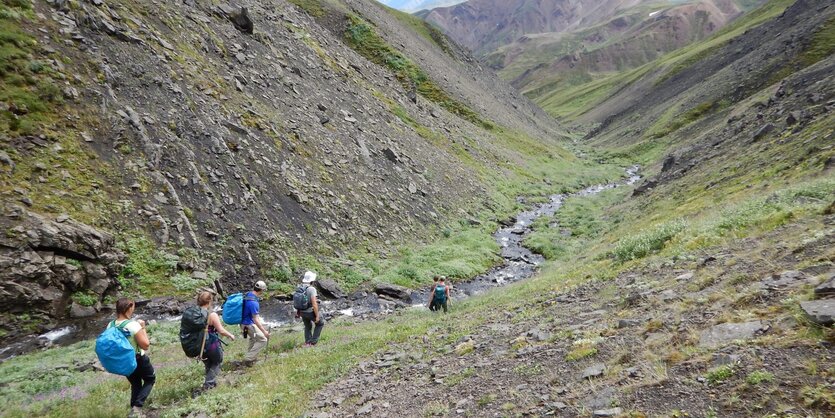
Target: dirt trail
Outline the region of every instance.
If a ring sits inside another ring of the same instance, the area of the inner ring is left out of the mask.
[[[311,417],[392,416],[612,416],[634,411],[652,416],[760,416],[772,413],[805,416],[825,416],[831,409],[835,354],[830,331],[801,320],[788,298],[835,274],[831,261],[811,265],[802,261],[835,259],[835,217],[831,217],[780,228],[761,238],[742,240],[720,251],[703,253],[698,260],[677,260],[652,269],[624,273],[611,282],[591,282],[571,290],[535,295],[530,303],[492,312],[472,331],[461,337],[454,323],[441,324],[422,337],[390,349],[363,363],[346,377],[323,388],[314,401]],[[784,237],[801,237],[810,226],[826,231],[823,236],[789,245]],[[829,332],[827,343],[819,344],[820,334]],[[728,324],[736,324],[729,333],[721,334]],[[783,280],[783,285],[771,286],[774,281]],[[742,329],[755,323],[755,330]]]

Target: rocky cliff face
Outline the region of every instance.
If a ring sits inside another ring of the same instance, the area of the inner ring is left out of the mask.
[[[285,264],[291,256],[339,257],[351,251],[381,251],[427,236],[429,229],[495,204],[489,197],[499,179],[508,176],[497,164],[525,164],[525,154],[505,141],[508,135],[521,135],[555,148],[561,132],[549,117],[451,43],[443,49],[406,26],[375,2],[352,0],[339,4],[330,21],[314,20],[313,13],[284,0],[226,2],[200,1],[49,0],[3,3],[3,23],[16,38],[3,44],[19,52],[12,63],[34,83],[26,92],[41,88],[54,94],[31,97],[31,102],[3,95],[0,194],[9,207],[3,217],[9,224],[5,279],[3,311],[19,312],[24,300],[35,298],[45,312],[66,312],[68,292],[91,291],[96,303],[113,287],[119,263],[111,236],[146,235],[159,250],[191,258],[178,266],[187,270],[217,269],[232,287],[261,276],[272,266]],[[411,89],[390,68],[373,63],[344,42],[348,16],[370,23],[378,36],[422,70],[423,78],[432,82],[434,97]],[[54,236],[69,236],[70,247],[41,244],[28,231],[54,231]],[[44,289],[39,296],[27,294],[31,282]],[[3,88],[16,82],[3,70]]]
[[[100,231],[62,215],[52,219],[30,212],[19,206],[4,207],[0,225],[6,233],[0,239],[0,304],[3,308],[0,314],[15,314],[40,315],[59,318],[69,316],[79,318],[93,315],[102,308],[102,301],[108,295],[112,296],[118,288],[118,283],[115,279],[122,270],[125,256],[116,246],[113,235]],[[12,332],[19,332],[33,324],[20,322],[7,324],[16,328]],[[74,295],[84,300],[74,301],[70,298]]]

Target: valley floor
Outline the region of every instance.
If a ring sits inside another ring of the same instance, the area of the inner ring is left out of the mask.
[[[705,250],[688,257],[660,262],[624,272],[612,281],[594,281],[574,287],[527,284],[511,291],[518,299],[474,315],[472,309],[460,309],[449,316],[436,316],[428,330],[401,343],[393,343],[341,379],[329,385],[312,398],[316,417],[381,416],[612,416],[825,416],[832,412],[835,353],[832,348],[832,332],[809,322],[797,308],[797,298],[808,293],[818,279],[835,274],[831,265],[813,263],[832,257],[835,241],[835,216],[830,215],[776,229],[762,237],[737,240],[727,247]],[[809,237],[809,230],[824,232]]]

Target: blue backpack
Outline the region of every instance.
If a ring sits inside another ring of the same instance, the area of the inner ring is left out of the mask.
[[[117,375],[128,376],[132,374],[137,367],[136,356],[136,351],[129,341],[130,332],[123,327],[131,320],[126,320],[117,326],[114,319],[111,327],[107,329],[98,336],[96,340],[95,351],[100,362],[106,371]]]
[[[223,305],[222,310],[222,318],[224,323],[231,325],[241,324],[243,317],[243,309],[244,301],[253,301],[257,299],[245,296],[241,293],[237,293],[229,296]]]
[[[444,303],[446,300],[446,286],[440,284],[435,287],[434,294],[434,302],[440,303]]]

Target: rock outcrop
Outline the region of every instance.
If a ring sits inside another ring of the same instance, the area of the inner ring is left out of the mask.
[[[119,285],[116,279],[123,267],[124,255],[115,245],[114,236],[64,216],[51,219],[29,211],[19,206],[6,206],[0,218],[0,226],[5,232],[0,238],[0,313],[38,312],[59,318],[68,316],[81,317],[89,316],[99,309],[103,298],[117,289]],[[87,307],[72,303],[71,296],[76,292],[84,294]]]

